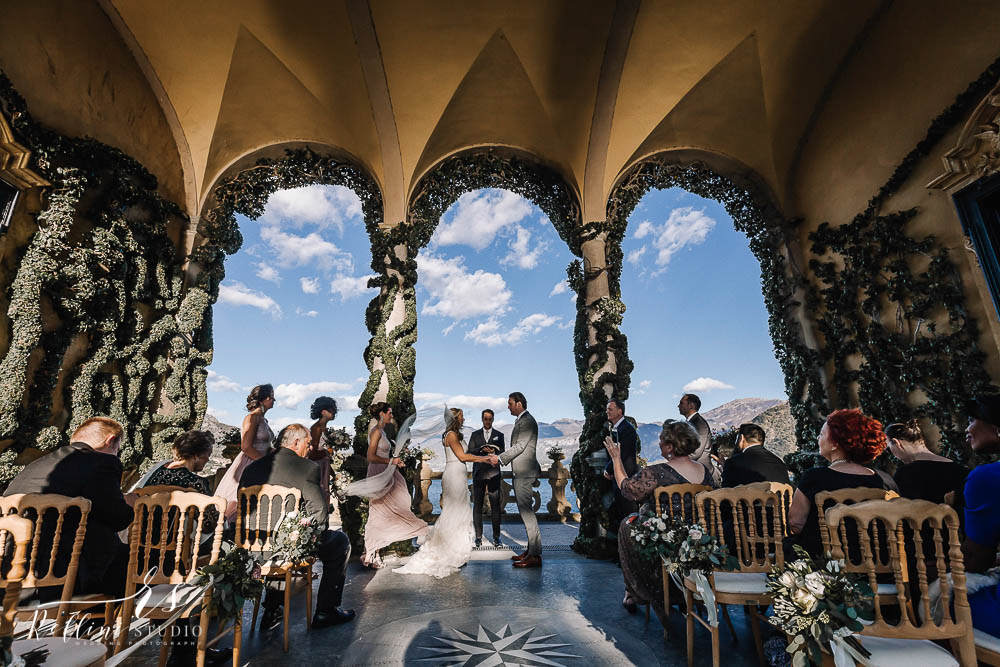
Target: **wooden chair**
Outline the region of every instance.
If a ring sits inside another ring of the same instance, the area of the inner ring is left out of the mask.
[[[785,536],[788,537],[788,513],[794,493],[794,488],[789,484],[777,482],[755,482],[739,486],[738,488],[745,488],[770,492],[780,496],[781,502],[782,515],[780,518],[782,525],[786,531]]]
[[[825,517],[830,533],[832,556],[838,559],[846,559],[846,537],[851,530],[856,532],[867,570],[868,580],[874,591],[877,571],[873,545],[868,535],[876,533],[893,536],[886,544],[892,566],[899,623],[889,623],[882,614],[883,596],[875,595],[875,622],[864,627],[858,638],[872,654],[870,665],[896,664],[901,658],[914,665],[957,665],[975,667],[977,663],[970,608],[967,599],[964,563],[959,536],[959,519],[952,507],[921,500],[891,500],[870,500],[851,505],[841,504],[828,510]],[[924,535],[933,535],[933,571],[951,573],[951,582],[947,576],[940,579],[942,617],[939,623],[933,618],[928,593],[928,559],[923,548]],[[903,546],[904,527],[909,527],[916,547],[914,562],[920,597],[918,602],[919,617],[908,604],[909,587],[903,571],[906,556]],[[957,659],[935,643],[948,640]]]
[[[299,509],[301,502],[301,489],[268,484],[239,488],[239,508],[236,527],[236,544],[259,556],[262,560],[268,558],[273,549],[272,538],[279,523],[288,512]],[[306,604],[306,621],[307,629],[311,628],[312,614],[312,569],[315,559],[311,558],[299,563],[263,564],[261,573],[262,579],[284,581],[283,634],[283,650],[288,653],[289,647],[291,590],[294,580],[301,578],[305,580]],[[251,631],[255,626],[260,604],[260,598],[254,604]]]
[[[829,552],[831,547],[829,529],[825,520],[825,512],[833,506],[840,504],[853,504],[870,500],[892,500],[900,497],[895,491],[865,487],[857,487],[828,491],[818,492],[815,497],[822,545],[825,552]]]
[[[0,516],[0,559],[3,563],[6,576],[0,576],[0,586],[4,587],[3,606],[3,616],[0,622],[0,637],[12,637],[18,614],[19,599],[23,583],[30,573],[29,556],[33,549],[32,544],[35,525],[30,519],[14,515]],[[12,641],[11,648],[13,655],[21,655],[36,649],[44,649],[49,653],[44,663],[64,667],[87,667],[103,665],[107,651],[104,645],[95,641],[70,637],[52,637]],[[12,540],[14,549],[9,549]]]
[[[109,599],[101,595],[73,595],[92,501],[84,498],[73,498],[56,494],[43,494],[31,493],[0,497],[0,515],[16,514],[33,522],[33,537],[28,556],[28,568],[20,588],[61,587],[60,604],[56,613],[52,636],[63,636],[71,606],[81,606],[75,603],[89,603],[98,604]],[[47,613],[38,600],[27,604],[17,604],[16,620],[47,620]],[[67,519],[77,524],[72,543],[67,545],[62,532]],[[64,570],[57,572],[57,557],[60,553],[64,556],[69,546],[69,560]],[[104,615],[106,621],[112,617],[113,603],[106,601]]]
[[[766,577],[773,567],[783,565],[783,540],[787,529],[782,523],[784,501],[781,494],[748,485],[698,493],[696,500],[700,521],[707,532],[716,537],[738,560],[738,570],[734,572],[717,571],[709,574],[708,579],[717,604],[725,606],[731,604],[742,605],[750,622],[759,661],[762,667],[766,664],[763,652],[763,641],[758,607],[771,605],[772,599],[766,588]],[[720,665],[719,629],[700,617],[694,608],[695,583],[685,578],[687,613],[687,655],[689,667],[694,663],[694,624],[696,620],[710,631],[712,640],[713,667]]]
[[[154,495],[160,493],[168,493],[174,491],[181,491],[186,492],[191,491],[191,488],[173,485],[153,485],[151,486],[137,488],[133,493],[140,497]]]
[[[228,633],[229,627],[221,627],[215,637],[209,638],[209,606],[212,590],[195,583],[200,565],[215,563],[219,558],[222,541],[223,523],[217,519],[207,558],[200,557],[199,550],[208,510],[214,508],[219,517],[227,506],[224,499],[188,491],[173,491],[139,497],[135,505],[135,515],[130,534],[130,554],[125,596],[121,616],[122,623],[116,645],[116,653],[126,649],[137,596],[143,599],[141,618],[154,620],[171,618],[180,607],[187,607],[180,618],[191,618],[197,612],[199,631],[197,639],[197,663],[203,666],[206,651]],[[242,636],[240,618],[234,621],[233,666],[238,667]],[[158,663],[161,667],[166,663],[169,642],[163,639]],[[170,636],[174,622],[161,627],[163,638]],[[148,599],[141,589],[149,588]]]
[[[676,484],[657,487],[653,492],[654,504],[656,515],[660,517],[668,516],[672,519],[683,521],[690,524],[696,523],[698,519],[695,497],[699,492],[711,490],[711,487],[698,484]],[[661,570],[663,585],[664,613],[664,626],[670,613],[671,604],[670,599],[671,579],[665,565],[661,563]],[[649,617],[651,605],[646,604],[647,621]],[[666,640],[666,627],[664,633]]]
[[[979,630],[974,629],[973,632],[976,652],[976,656],[980,663],[986,664],[992,667],[1000,667],[1000,637],[993,636]]]

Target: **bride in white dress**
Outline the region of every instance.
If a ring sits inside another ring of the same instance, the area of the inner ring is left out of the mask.
[[[480,456],[468,454],[463,443],[461,429],[464,422],[463,411],[454,408],[450,410],[451,418],[443,438],[446,462],[442,480],[441,514],[435,524],[430,529],[422,546],[402,567],[396,568],[392,572],[404,574],[424,574],[442,578],[454,573],[469,560],[474,544],[473,517],[467,478],[467,462],[496,463],[496,455]]]

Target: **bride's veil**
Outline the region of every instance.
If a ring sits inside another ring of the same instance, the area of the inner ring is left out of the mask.
[[[434,435],[443,433],[454,420],[452,413],[445,404],[442,415],[441,404],[423,407],[405,420],[399,429],[396,442],[392,446],[391,458],[399,455],[409,441],[421,442]],[[387,466],[385,470],[373,476],[353,482],[346,487],[345,491],[347,495],[366,497],[372,500],[377,500],[386,494],[391,487],[395,466]]]

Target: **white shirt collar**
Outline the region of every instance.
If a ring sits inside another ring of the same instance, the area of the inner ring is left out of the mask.
[[[492,428],[488,429],[484,428],[483,431],[484,435],[484,439],[488,441],[490,437],[492,432]]]
[[[614,423],[613,428],[617,430],[618,428],[622,423],[625,419],[625,418],[624,414],[618,421]]]
[[[699,414],[698,410],[691,415],[691,416],[687,418],[687,421],[690,422],[695,416],[699,415]]]

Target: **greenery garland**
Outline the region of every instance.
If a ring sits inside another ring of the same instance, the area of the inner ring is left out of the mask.
[[[121,453],[123,464],[134,468],[153,454],[155,426],[171,420],[157,413],[159,382],[169,371],[169,357],[180,341],[176,317],[179,310],[182,262],[168,234],[168,225],[184,220],[180,208],[156,194],[157,179],[126,154],[94,140],[66,138],[35,122],[8,78],[0,72],[0,108],[8,116],[17,139],[32,151],[34,166],[54,186],[38,219],[39,227],[23,250],[10,291],[11,344],[0,364],[0,476],[0,484],[6,484],[20,469],[19,463],[67,442],[67,433],[93,414],[110,415],[126,427]],[[86,348],[79,363],[71,368],[63,362],[71,345]],[[52,413],[56,391],[62,392],[62,411]]]

